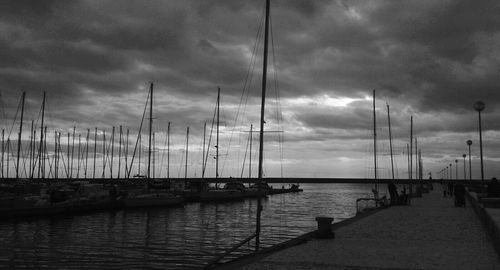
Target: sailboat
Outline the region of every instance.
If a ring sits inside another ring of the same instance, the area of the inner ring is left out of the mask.
[[[207,185],[202,185],[202,189],[200,191],[200,201],[205,202],[221,201],[234,200],[241,199],[245,197],[245,189],[243,184],[239,185],[231,184],[227,183],[224,189],[215,188],[211,188]],[[220,121],[219,117],[220,105],[220,88],[218,88],[216,110],[216,143],[215,150],[216,148],[215,163],[215,178],[218,179],[219,177],[219,167],[218,169],[219,161],[219,152],[220,148],[219,141],[219,125]]]
[[[381,199],[380,200],[379,193],[378,173],[377,158],[377,142],[376,123],[375,100],[375,88],[373,91],[373,147],[374,161],[374,178],[373,185],[372,189],[373,197],[361,198],[356,199],[356,205],[357,213],[361,213],[371,209],[384,205],[388,204]],[[363,202],[368,203],[372,201],[375,203],[375,207],[367,206],[363,208],[359,202]]]
[[[149,137],[148,156],[147,177],[147,181],[144,188],[141,190],[130,191],[133,193],[123,199],[124,206],[129,208],[134,207],[146,207],[163,206],[161,207],[169,206],[180,205],[184,203],[183,197],[175,195],[169,191],[166,191],[158,189],[154,189],[154,185],[152,184],[154,177],[152,179],[151,175],[152,135],[153,107],[153,83],[151,83],[150,86],[149,100],[150,104],[149,127]]]

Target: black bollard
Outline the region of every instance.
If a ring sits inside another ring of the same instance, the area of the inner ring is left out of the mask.
[[[316,221],[318,222],[318,228],[316,232],[316,236],[319,238],[334,238],[334,232],[332,232],[331,227],[331,223],[333,222],[334,218],[328,217],[316,217]]]

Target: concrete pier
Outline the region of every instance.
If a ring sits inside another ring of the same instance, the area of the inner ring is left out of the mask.
[[[265,256],[231,266],[232,269],[412,269],[500,269],[500,262],[491,240],[479,218],[467,202],[467,207],[454,207],[453,197],[442,198],[442,191],[438,184],[434,191],[428,194],[424,194],[422,198],[413,199],[411,206],[394,206],[375,213],[336,230],[334,239],[312,239],[306,243],[275,252]]]

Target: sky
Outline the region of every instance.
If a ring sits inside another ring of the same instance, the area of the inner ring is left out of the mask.
[[[478,114],[472,106],[479,99],[487,105],[482,116],[484,175],[486,179],[500,176],[500,35],[500,3],[496,1],[430,1],[344,1],[272,0],[268,79],[264,149],[264,173],[266,177],[374,177],[372,90],[376,89],[377,156],[379,177],[391,178],[391,170],[387,108],[389,104],[396,178],[408,178],[407,146],[410,142],[410,117],[413,116],[413,135],[421,152],[424,176],[443,177],[440,171],[451,164],[453,178],[464,179],[463,154],[467,154],[466,176],[469,174],[467,139],[472,140],[471,151],[472,178],[480,178]],[[184,177],[186,167],[190,176],[200,177],[202,173],[204,123],[208,123],[205,139],[208,144],[217,98],[217,87],[221,89],[220,117],[219,172],[220,177],[248,176],[249,130],[258,131],[260,116],[264,1],[225,0],[141,1],[16,1],[0,2],[0,99],[2,126],[12,145],[8,159],[4,159],[3,173],[8,165],[13,176],[19,126],[21,92],[26,92],[21,151],[25,168],[28,164],[31,121],[39,136],[43,91],[47,95],[45,124],[47,128],[48,162],[54,164],[55,133],[60,133],[63,159],[68,147],[67,134],[76,130],[76,141],[81,136],[80,158],[76,158],[77,146],[71,163],[76,162],[71,172],[80,174],[88,129],[91,161],[94,143],[102,145],[105,131],[108,148],[113,126],[117,145],[119,126],[130,131],[129,147],[134,149],[150,85],[154,83],[153,116],[155,176],[166,177],[166,152],[170,153],[169,177]],[[141,140],[141,170],[137,156],[132,170],[144,175],[148,130],[146,117]],[[205,177],[215,176],[215,131],[212,132]],[[252,133],[252,178],[257,175],[258,133]],[[185,164],[186,127],[190,127],[187,165]],[[108,171],[112,163],[116,176],[118,157],[111,162],[108,150]],[[168,122],[171,122],[170,144],[166,143]],[[96,160],[104,153],[97,147]],[[98,174],[102,171],[102,161],[98,160]],[[98,131],[97,141],[93,138],[95,127]],[[115,154],[123,148],[113,145]]]

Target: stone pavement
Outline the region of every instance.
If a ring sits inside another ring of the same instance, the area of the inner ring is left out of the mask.
[[[420,198],[412,199],[412,206],[401,206],[391,207],[373,214],[340,228],[335,231],[336,238],[327,240],[315,239],[303,244],[279,251],[250,264],[240,267],[239,269],[417,269],[500,269],[500,263],[499,258],[479,219],[467,203],[467,208],[456,208],[451,197],[443,198],[441,188],[437,185],[436,189]]]

